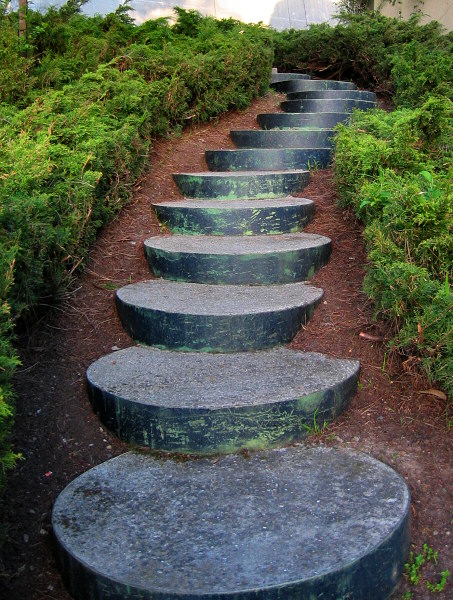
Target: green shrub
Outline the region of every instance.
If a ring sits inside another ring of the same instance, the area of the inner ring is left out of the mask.
[[[44,15],[30,11],[28,39],[20,48],[14,34],[17,15],[0,12],[0,84],[0,207],[0,488],[2,475],[15,459],[8,445],[8,433],[13,413],[10,380],[17,362],[11,343],[13,325],[20,319],[31,319],[63,290],[84,259],[98,229],[116,213],[128,198],[132,185],[146,166],[151,141],[189,123],[206,121],[230,109],[245,107],[255,97],[267,89],[273,54],[270,34],[263,28],[230,20],[222,22],[179,9],[176,27],[171,27],[162,19],[136,26],[129,19],[127,6],[105,17],[88,18],[78,14],[83,0],[73,0],[59,9],[51,9]]]
[[[365,236],[370,261],[363,288],[374,301],[377,311],[394,323],[394,337],[390,345],[404,352],[418,354],[423,368],[431,379],[440,383],[449,394],[453,394],[453,296],[449,284],[453,277],[453,162],[450,142],[453,132],[453,103],[447,97],[427,97],[424,105],[414,109],[400,109],[388,114],[382,111],[356,112],[349,127],[338,126],[334,171],[344,205],[349,205],[366,224]]]

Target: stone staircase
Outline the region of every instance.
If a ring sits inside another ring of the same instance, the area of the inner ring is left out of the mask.
[[[327,237],[301,232],[313,215],[313,201],[292,197],[308,184],[310,167],[324,168],[330,160],[334,124],[347,120],[352,109],[376,106],[374,93],[357,91],[351,82],[311,81],[308,75],[272,74],[274,87],[289,94],[282,113],[257,116],[263,131],[231,131],[237,150],[207,150],[208,173],[175,173],[174,178],[186,200],[152,205],[157,215],[174,235],[152,237],[143,243],[153,279],[126,286],[116,293],[117,310],[125,330],[140,344],[105,356],[89,367],[87,377],[90,400],[101,421],[120,438],[141,448],[95,467],[72,482],[57,498],[52,517],[59,565],[70,593],[79,600],[160,599],[210,600],[383,599],[393,593],[409,550],[409,491],[401,477],[385,465],[364,454],[340,448],[290,446],[345,411],[356,388],[359,369],[358,361],[333,359],[316,353],[304,353],[283,347],[308,319],[324,293],[307,282],[329,259],[332,244]],[[148,453],[147,447],[165,454]]]

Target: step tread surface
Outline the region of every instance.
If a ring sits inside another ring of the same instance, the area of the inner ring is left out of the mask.
[[[309,180],[309,171],[305,169],[256,170],[248,171],[240,170],[232,172],[220,171],[210,171],[190,173],[174,173],[173,177],[182,194],[187,197],[229,199],[252,198],[284,197],[303,190]]]
[[[262,176],[266,176],[274,174],[279,175],[285,175],[293,173],[298,174],[304,174],[308,171],[304,169],[295,169],[293,170],[283,170],[263,171],[259,170],[247,171],[249,170],[241,171],[237,171],[233,173],[219,171],[219,172],[208,171],[198,172],[183,172],[175,173],[176,176],[187,176],[205,178],[209,179],[210,178],[251,178],[262,175]]]
[[[281,147],[277,148],[259,147],[244,148],[213,150],[206,150],[205,157],[209,169],[224,171],[237,171],[247,168],[267,170],[274,170],[275,168],[294,169],[307,169],[310,165],[319,164],[325,165],[330,161],[332,152],[331,147],[308,147],[304,148],[298,147]]]
[[[152,204],[152,206],[161,206],[183,208],[209,208],[221,210],[230,209],[241,209],[248,208],[252,209],[267,208],[277,208],[285,206],[305,206],[313,204],[313,200],[302,198],[289,197],[276,199],[272,198],[268,199],[259,199],[253,200],[247,199],[243,199],[224,201],[213,199],[200,200],[194,199],[187,199],[175,201],[166,201]]]
[[[354,83],[350,82],[331,80],[289,80],[287,79],[280,82],[275,82],[273,86],[277,91],[287,92],[292,91],[310,90],[329,89],[356,89],[356,85]]]
[[[293,113],[287,112],[281,112],[279,113],[262,113],[257,116],[258,123],[266,130],[283,130],[291,128],[310,126],[318,126],[329,128],[335,127],[338,123],[347,121],[350,117],[350,113],[340,112],[317,112],[303,113],[297,112]]]
[[[285,233],[301,231],[306,224],[311,220],[314,212],[314,204],[312,200],[288,197],[280,199],[222,200],[187,200],[176,202],[167,202],[151,204],[158,217],[172,232],[187,235],[213,235],[220,236],[227,235],[234,236],[243,235],[247,236],[256,235],[279,235]]]
[[[331,387],[347,378],[357,374],[360,364],[353,360],[331,359],[319,353],[305,353],[285,348],[242,354],[179,353],[139,346],[134,346],[103,357],[88,368],[87,377],[91,385],[135,403],[168,408],[207,409],[212,410],[277,403],[303,397]]]
[[[322,289],[301,282],[274,286],[224,285],[215,285],[175,282],[158,279],[154,279],[129,285],[119,289],[116,293],[121,302],[139,307],[167,312],[191,315],[215,315],[224,316],[233,315],[256,314],[286,309],[312,303],[322,296]]]
[[[311,126],[306,126],[302,127],[285,130],[274,129],[266,130],[231,130],[230,135],[232,140],[238,147],[247,148],[263,147],[288,148],[307,148],[328,147],[330,143],[334,133],[333,129],[325,128],[315,128]]]
[[[304,90],[306,91],[287,92],[287,98],[292,100],[299,99],[356,99],[366,101],[376,102],[376,94],[372,92],[360,90]]]
[[[238,454],[220,458],[179,461],[161,460],[139,453],[127,453],[103,463],[81,475],[65,488],[54,505],[52,521],[60,562],[68,565],[69,589],[76,598],[81,598],[87,589],[97,589],[107,597],[139,597],[144,600],[156,597],[206,599],[223,597],[239,599],[289,597],[320,597],[371,600],[387,597],[395,586],[404,564],[409,544],[408,516],[410,505],[409,491],[402,478],[389,467],[362,453],[336,448],[304,448],[296,447],[246,455]]]
[[[145,246],[170,252],[181,253],[193,253],[210,255],[214,254],[241,255],[260,254],[285,252],[322,246],[331,242],[330,238],[317,234],[297,233],[274,236],[265,235],[247,236],[188,236],[184,235],[154,236],[144,241]]]

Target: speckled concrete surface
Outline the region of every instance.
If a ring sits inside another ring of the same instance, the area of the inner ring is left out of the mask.
[[[296,447],[249,455],[187,461],[159,460],[136,453],[128,453],[92,469],[72,482],[57,499],[53,512],[53,525],[62,561],[71,566],[69,584],[75,598],[82,597],[80,585],[102,586],[105,597],[152,598],[158,593],[167,598],[218,598],[221,593],[233,598],[321,598],[375,600],[387,597],[400,575],[408,543],[409,491],[403,479],[387,466],[364,454],[338,449]],[[108,595],[113,589],[118,596]]]

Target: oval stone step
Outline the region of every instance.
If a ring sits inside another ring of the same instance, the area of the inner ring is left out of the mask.
[[[151,280],[123,287],[116,292],[116,303],[119,316],[125,329],[135,340],[165,349],[194,350],[209,352],[238,352],[264,349],[288,343],[310,316],[322,297],[324,291],[301,282],[277,286],[206,285],[191,283],[182,283],[163,280]]]
[[[283,92],[304,91],[326,89],[351,90],[356,89],[356,85],[352,82],[329,80],[303,80],[297,79],[295,80],[284,80],[280,82],[276,82],[272,87],[279,92]]]
[[[275,171],[240,171],[232,173],[227,172],[176,173],[172,176],[184,197],[195,198],[213,198],[229,200],[235,199],[284,197],[302,191],[309,183],[309,172],[305,170],[298,170],[290,171],[279,170]]]
[[[310,75],[306,74],[294,73],[271,73],[271,81],[270,85],[272,86],[278,82],[296,80],[310,80]]]
[[[98,600],[130,598],[136,600],[221,600],[262,600],[314,598],[360,600],[384,600],[392,593],[403,570],[410,546],[410,493],[403,479],[388,466],[365,454],[340,448],[297,447],[263,452],[187,460],[158,459],[143,453],[126,453],[87,471],[67,486],[55,501],[52,514],[52,524],[57,550],[57,560],[70,593],[77,600]]]
[[[291,129],[301,127],[316,127],[328,129],[335,127],[338,123],[348,121],[350,117],[349,113],[339,112],[341,113],[320,112],[315,113],[272,113],[258,114],[257,119],[259,124],[262,128],[267,130],[274,129]]]
[[[218,201],[214,200],[189,200],[161,203],[152,205],[160,221],[164,223],[174,233],[197,235],[253,235],[293,233],[299,231],[312,219],[314,211],[314,202],[308,199],[287,197],[282,199]]]
[[[206,161],[209,169],[220,171],[253,170],[295,169],[324,168],[330,163],[332,151],[331,148],[259,148],[247,149],[242,148],[237,150],[208,150],[205,154]]]
[[[331,251],[331,240],[319,234],[291,233],[277,236],[189,236],[183,235],[157,236],[147,239],[144,243],[145,254],[150,268],[154,275],[168,280],[208,284],[255,285],[267,285],[289,283],[310,279],[319,268],[327,264]]]
[[[88,387],[93,408],[107,427],[123,440],[163,451],[186,453],[227,453],[246,448],[263,449],[285,444],[304,438],[308,432],[329,422],[344,411],[355,391],[359,369],[358,361],[331,359],[316,353],[304,353],[283,348],[264,352],[217,354],[172,352],[136,346],[103,357],[91,365],[87,372]]]
[[[354,90],[318,90],[314,91],[300,91],[288,93],[287,96],[288,100],[319,99],[356,99],[365,101],[376,102],[376,94],[370,91]]]
[[[332,144],[333,130],[329,129],[316,129],[305,127],[303,129],[293,130],[231,130],[230,136],[234,144],[240,148],[329,148]]]
[[[308,99],[306,100],[289,100],[281,103],[281,107],[284,112],[292,113],[299,112],[352,112],[354,109],[365,110],[376,108],[376,103],[366,101],[351,99],[340,99],[336,100],[330,99]]]

